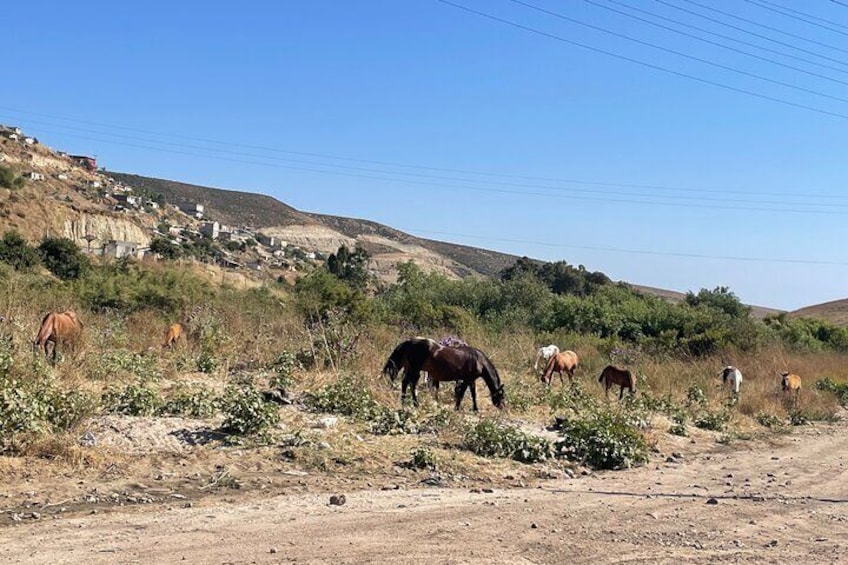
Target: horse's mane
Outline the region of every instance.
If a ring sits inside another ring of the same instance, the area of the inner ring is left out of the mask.
[[[498,390],[502,388],[502,383],[499,376],[499,373],[485,353],[476,348],[469,346],[461,348],[470,350],[481,364],[484,370],[482,374],[483,379],[486,383],[489,389],[491,394],[495,394]]]

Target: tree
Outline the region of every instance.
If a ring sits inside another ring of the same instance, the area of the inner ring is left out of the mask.
[[[0,241],[0,260],[9,264],[19,271],[28,271],[40,263],[40,259],[38,251],[27,243],[25,239],[16,231],[11,231],[6,233]]]
[[[182,255],[182,251],[180,247],[172,243],[169,239],[162,237],[154,237],[150,244],[150,251],[159,255],[164,259],[173,260],[177,259]]]
[[[686,303],[694,307],[704,306],[722,311],[733,318],[747,318],[752,308],[743,304],[739,299],[728,287],[720,286],[711,291],[706,289],[701,289],[697,295],[691,292],[688,292],[685,299]]]
[[[369,254],[362,248],[358,246],[351,252],[346,245],[342,244],[336,253],[329,256],[326,263],[327,270],[338,278],[346,282],[355,288],[364,289],[368,281],[368,276],[367,265],[370,258]]]
[[[64,280],[76,279],[82,276],[90,266],[89,260],[72,240],[65,238],[53,238],[47,237],[41,243],[38,249],[43,263],[53,274]]]

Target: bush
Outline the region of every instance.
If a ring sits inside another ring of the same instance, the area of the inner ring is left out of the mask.
[[[789,423],[794,426],[806,425],[812,422],[819,422],[834,423],[840,421],[840,416],[834,412],[826,409],[796,408],[789,412]]]
[[[157,413],[163,404],[158,392],[142,382],[142,381],[130,384],[123,388],[112,387],[102,396],[102,404],[108,412],[136,416],[151,416]]]
[[[467,427],[464,436],[464,447],[483,457],[503,457],[526,463],[533,463],[545,461],[554,458],[554,447],[548,440],[527,434],[515,427],[498,423],[489,419],[482,419],[476,423]]]
[[[409,409],[403,408],[396,410],[383,407],[378,411],[375,421],[371,423],[371,432],[378,435],[389,435],[412,434],[419,432],[419,426],[417,414]]]
[[[815,387],[817,390],[830,392],[834,394],[842,406],[848,407],[848,383],[838,383],[827,377],[815,382]]]
[[[409,468],[421,469],[435,471],[437,468],[437,459],[434,453],[428,447],[419,447],[411,452],[411,459],[407,465]]]
[[[763,412],[758,412],[755,417],[756,421],[763,427],[772,428],[779,427],[783,425],[783,421],[780,417],[770,414]]]
[[[126,374],[138,377],[139,381],[159,380],[161,376],[157,363],[157,358],[153,355],[140,354],[126,349],[116,349],[101,353],[92,375],[100,379],[114,379],[116,375]]]
[[[18,271],[30,271],[40,263],[40,257],[38,252],[34,247],[30,246],[22,236],[14,230],[6,233],[0,241],[0,260],[10,265]]]
[[[730,414],[727,410],[717,411],[711,411],[705,410],[698,413],[694,420],[694,425],[699,428],[714,431],[723,431],[726,429],[730,419]]]
[[[195,418],[208,418],[214,416],[220,406],[220,401],[212,390],[201,386],[190,386],[180,385],[172,396],[162,406],[160,413],[165,415],[184,416]]]
[[[296,354],[288,351],[282,351],[270,366],[270,368],[274,370],[275,374],[269,381],[269,386],[272,388],[287,390],[294,384],[293,374],[295,370],[300,369],[301,365]]]
[[[220,364],[209,349],[204,348],[196,359],[196,367],[199,372],[207,374],[213,373],[219,368]]]
[[[673,423],[669,431],[671,434],[683,437],[688,437],[687,423],[689,418],[687,413],[683,410],[679,410],[671,416],[672,422]]]
[[[367,387],[361,385],[351,376],[346,376],[333,383],[329,384],[307,397],[307,404],[315,410],[323,412],[340,414],[367,421],[382,417],[381,407],[373,397]]]
[[[558,426],[564,438],[557,444],[560,451],[572,459],[583,462],[596,469],[618,469],[646,463],[648,459],[648,448],[643,436],[628,419],[626,415],[609,411],[603,411],[582,419],[560,419]]]
[[[279,423],[279,411],[277,405],[266,401],[261,393],[251,385],[229,385],[225,391],[222,402],[222,408],[226,416],[223,426],[224,430],[230,433],[243,436],[258,434]]]
[[[0,166],[0,188],[7,188],[13,190],[19,189],[23,187],[25,180],[21,177],[16,175],[12,169],[4,166]]]
[[[38,248],[43,264],[56,276],[64,280],[78,279],[89,270],[90,266],[89,260],[72,240],[65,238],[56,238],[48,237],[43,240]]]

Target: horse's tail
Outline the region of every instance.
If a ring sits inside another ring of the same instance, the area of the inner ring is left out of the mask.
[[[552,379],[552,375],[557,361],[558,353],[554,353],[547,361],[545,369],[543,376],[543,381],[548,382]]]
[[[41,346],[49,340],[53,333],[53,324],[51,323],[55,314],[52,312],[48,312],[42,320],[40,328],[34,341],[32,346],[37,347]]]
[[[604,381],[604,379],[607,373],[607,368],[605,368],[601,373],[598,380],[599,383]]]

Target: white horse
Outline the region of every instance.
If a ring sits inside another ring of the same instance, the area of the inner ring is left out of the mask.
[[[538,370],[538,363],[540,359],[544,358],[546,363],[550,358],[559,353],[560,353],[560,349],[556,345],[552,344],[547,346],[542,347],[538,350],[534,365],[534,370]]]
[[[732,392],[738,395],[741,383],[743,379],[742,374],[736,367],[728,365],[722,370],[720,374],[722,377],[723,383],[726,384],[729,382]]]

